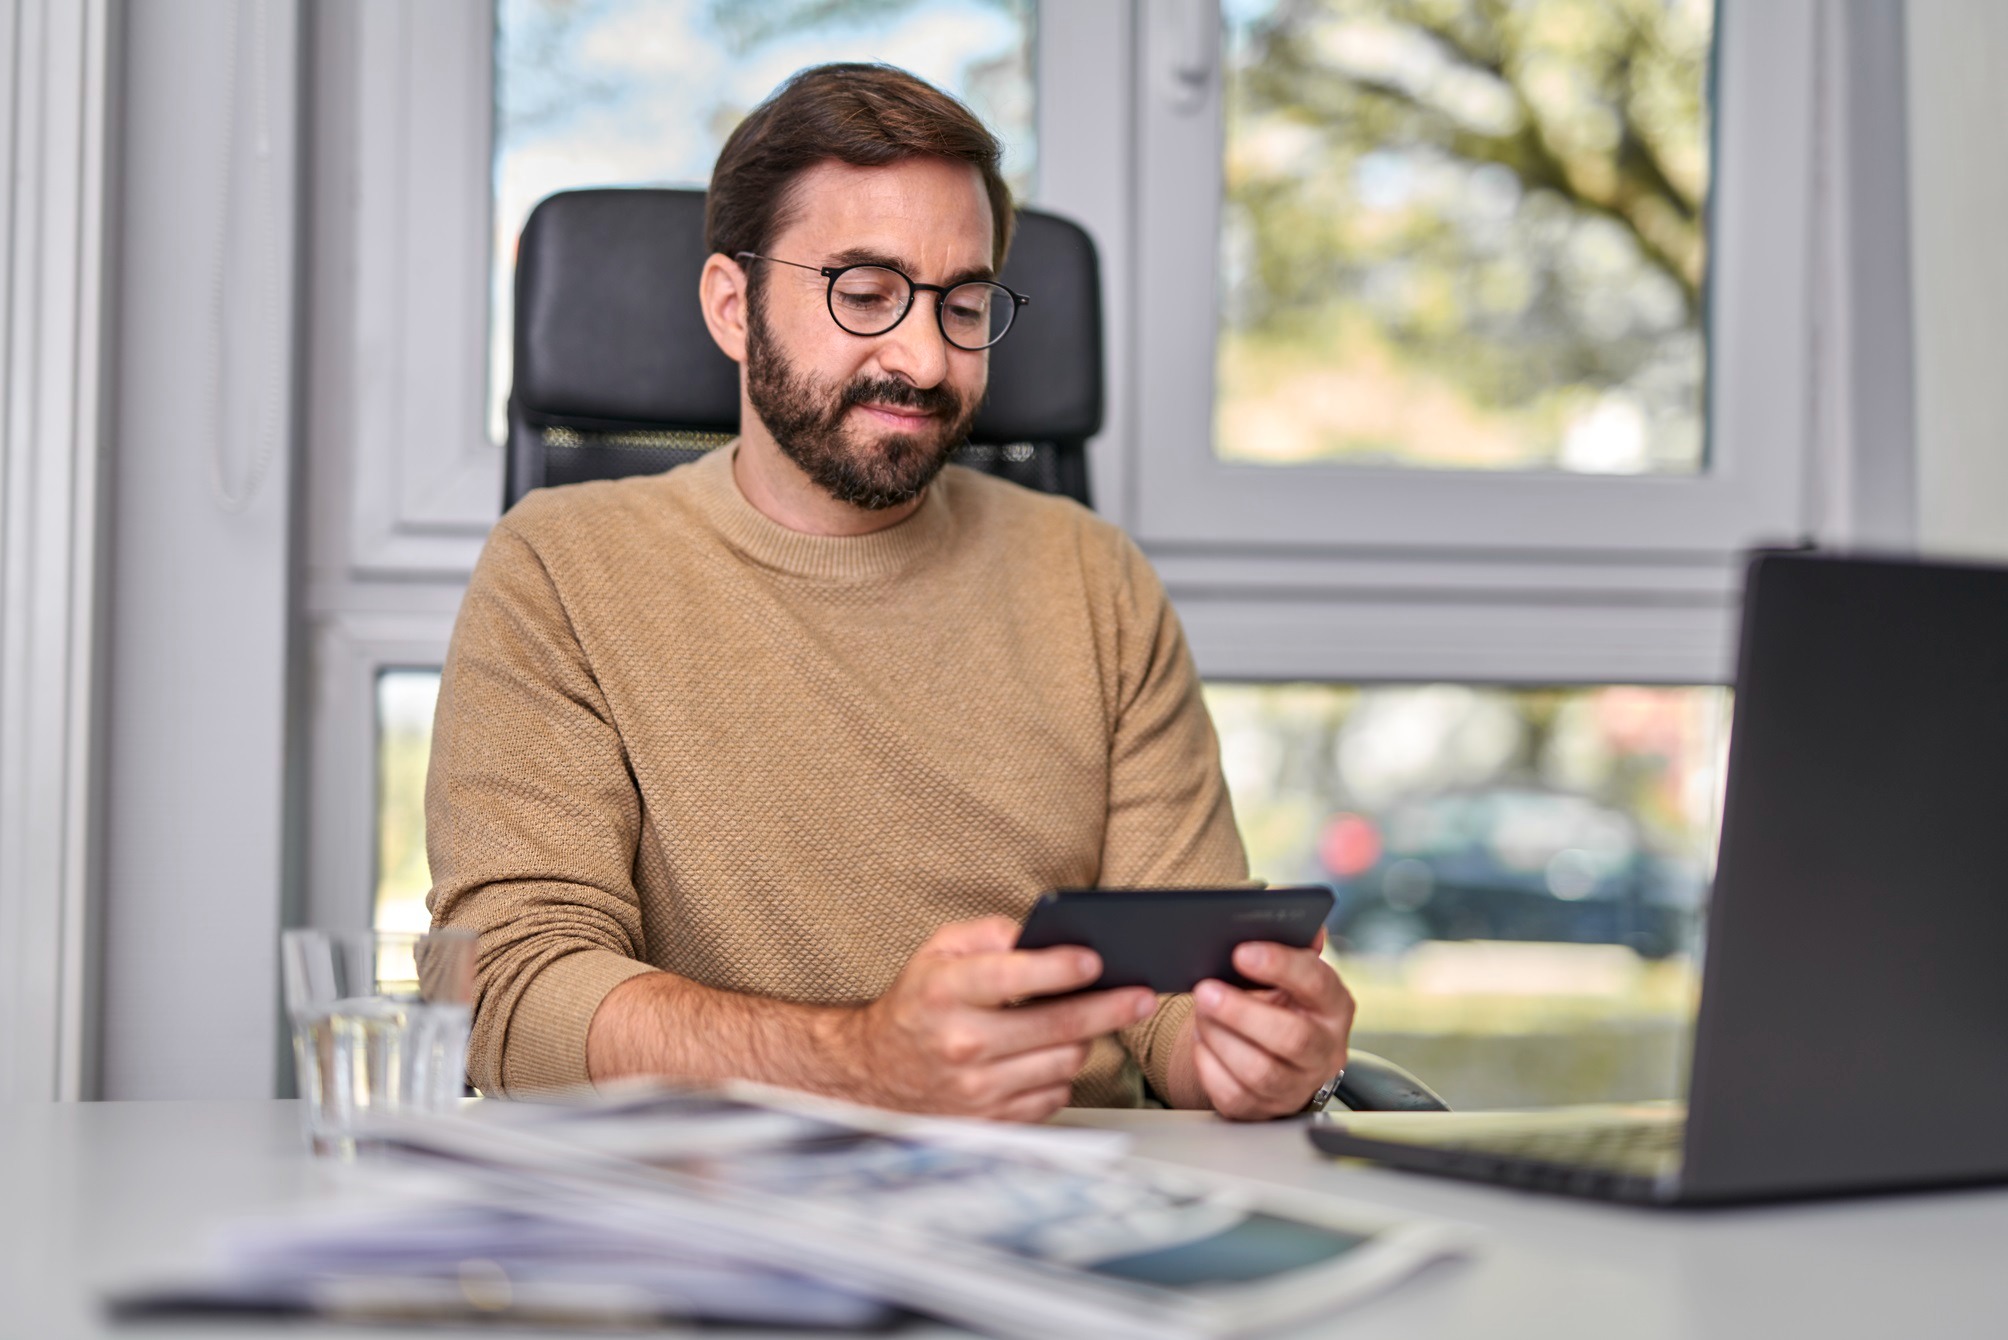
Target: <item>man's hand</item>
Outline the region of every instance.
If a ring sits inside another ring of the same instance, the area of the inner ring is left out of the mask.
[[[1234,967],[1248,978],[1268,985],[1258,990],[1242,990],[1211,978],[1197,985],[1192,1027],[1174,1057],[1172,1082],[1181,1105],[1209,1105],[1230,1119],[1253,1120],[1295,1114],[1344,1065],[1355,1005],[1337,973],[1322,958],[1323,932],[1311,948],[1299,949],[1268,942],[1246,942],[1235,950]]]
[[[842,1040],[858,1069],[849,1090],[859,1100],[891,1108],[1020,1121],[1041,1121],[1067,1103],[1073,1079],[1086,1059],[1091,1041],[1147,1018],[1158,1004],[1147,988],[1124,988],[1041,1002],[1030,998],[1080,990],[1100,976],[1101,962],[1090,950],[1066,947],[1013,951],[1018,925],[1003,917],[946,924],[920,947],[885,994],[847,1019]]]

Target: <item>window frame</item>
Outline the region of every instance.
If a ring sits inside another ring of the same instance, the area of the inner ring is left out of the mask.
[[[1803,397],[1775,390],[1806,385],[1804,248],[1811,221],[1815,43],[1813,15],[1804,4],[1723,5],[1716,77],[1718,121],[1739,131],[1718,137],[1709,209],[1709,459],[1695,476],[1602,476],[1529,471],[1472,472],[1328,465],[1270,466],[1222,462],[1212,440],[1218,286],[1189,278],[1211,272],[1217,253],[1223,189],[1223,83],[1217,55],[1194,104],[1178,106],[1168,78],[1148,79],[1140,90],[1139,191],[1143,216],[1164,221],[1136,237],[1140,300],[1138,363],[1153,375],[1139,411],[1139,438],[1151,451],[1150,469],[1140,472],[1136,527],[1143,539],[1178,544],[1287,545],[1315,550],[1546,552],[1592,555],[1722,555],[1759,540],[1792,541],[1802,537]],[[1158,5],[1140,37],[1147,70],[1181,61],[1176,6]]]
[[[491,3],[414,5],[397,0],[365,0],[352,6],[331,6],[321,25],[329,53],[342,67],[340,132],[354,171],[346,181],[329,184],[353,209],[345,247],[352,270],[347,294],[350,403],[342,426],[349,473],[345,566],[353,574],[403,580],[419,575],[465,580],[500,509],[504,451],[488,436],[487,413],[494,11]]]
[[[1755,543],[1799,543],[1809,535],[1808,478],[1813,447],[1808,406],[1813,374],[1807,255],[1815,209],[1816,71],[1820,60],[1813,7],[1804,0],[1721,7],[1718,46],[1717,154],[1711,203],[1709,468],[1697,477],[1600,476],[1238,464],[1215,458],[1211,439],[1217,287],[1178,279],[1212,270],[1218,246],[1224,132],[1217,0],[1150,0],[1136,35],[1137,215],[1134,256],[1137,401],[1127,469],[1129,526],[1165,575],[1208,673],[1269,677],[1721,681],[1729,674],[1740,551]],[[1215,41],[1195,59],[1194,22]]]
[[[378,881],[380,785],[377,683],[383,671],[436,668],[443,663],[454,617],[449,611],[344,612],[320,619],[313,635],[315,744],[308,783],[315,798],[305,866],[304,909],[308,924],[327,929],[369,929],[374,921]]]

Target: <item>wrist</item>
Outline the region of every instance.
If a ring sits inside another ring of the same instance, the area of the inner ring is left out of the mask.
[[[871,1004],[818,1007],[811,1018],[809,1031],[812,1053],[821,1059],[821,1086],[829,1096],[865,1103],[873,1102],[872,1067],[870,1061],[872,1027]]]

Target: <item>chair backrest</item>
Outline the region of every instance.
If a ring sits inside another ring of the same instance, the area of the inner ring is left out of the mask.
[[[703,191],[663,189],[602,189],[562,192],[540,202],[523,229],[518,252],[505,508],[536,487],[665,470],[696,458],[738,432],[738,367],[718,350],[704,324],[697,299],[698,278],[705,256]],[[958,462],[1089,503],[1084,444],[1102,425],[1104,397],[1100,287],[1095,245],[1080,227],[1055,215],[1023,210],[1001,281],[1031,297],[1007,338],[990,351],[989,391]]]

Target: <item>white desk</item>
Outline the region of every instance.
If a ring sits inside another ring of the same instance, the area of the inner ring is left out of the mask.
[[[1088,1123],[1132,1128],[1141,1153],[1225,1172],[1313,1187],[1398,1209],[1475,1224],[1484,1232],[1480,1256],[1432,1272],[1309,1333],[1369,1340],[1517,1340],[1853,1337],[1877,1340],[2008,1335],[2008,1189],[1707,1213],[1626,1210],[1334,1164],[1315,1155],[1294,1122],[1244,1128],[1186,1113],[1085,1114]],[[339,1184],[344,1170],[303,1156],[293,1104],[277,1102],[159,1103],[0,1108],[0,1337],[209,1335],[220,1327],[118,1329],[99,1319],[98,1285],[199,1260],[208,1228],[236,1214],[295,1203]],[[231,1326],[228,1337],[300,1336],[303,1330]],[[372,1339],[392,1332],[332,1329],[314,1332]]]

